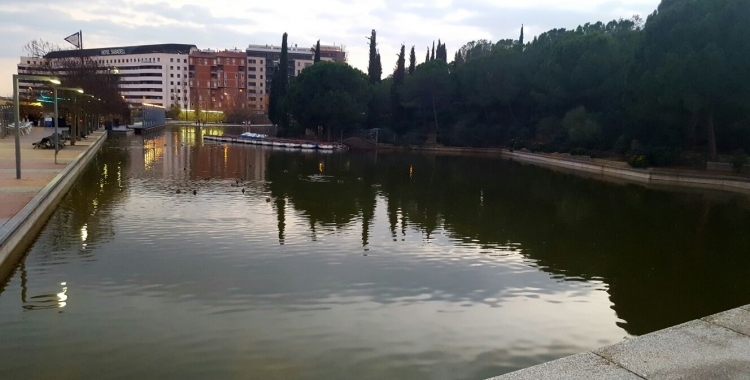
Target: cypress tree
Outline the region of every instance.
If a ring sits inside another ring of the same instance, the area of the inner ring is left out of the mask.
[[[381,56],[378,50],[376,57],[376,82],[380,83],[382,75],[382,69]]]
[[[268,112],[270,121],[285,128],[287,125],[286,111],[283,106],[283,102],[286,95],[288,80],[288,62],[287,33],[283,33],[281,53],[278,65],[273,74],[270,92]]]
[[[430,49],[428,45],[427,50],[425,62],[429,62],[430,60]]]
[[[406,76],[405,61],[405,46],[402,44],[395,71],[394,70],[393,83],[391,89],[391,97],[392,119],[393,127],[396,131],[402,123],[404,116],[403,108],[401,104],[400,95],[400,90],[403,85]]]
[[[520,50],[523,51],[524,45],[524,28],[523,23],[520,34],[519,41]]]
[[[368,69],[368,73],[371,83],[375,84],[381,81],[382,71],[382,66],[380,62],[379,54],[377,50],[376,32],[373,28],[370,40],[369,62]]]
[[[430,57],[430,61],[434,60],[435,58],[435,44],[433,40],[432,53]]]
[[[316,63],[320,62],[321,58],[320,41],[318,39],[315,50],[314,63]]]
[[[457,67],[464,63],[464,60],[460,50],[456,52],[454,59],[454,67]]]
[[[412,46],[410,57],[409,74],[413,74],[415,70],[416,65],[416,61],[415,48],[416,47]]]
[[[281,55],[279,58],[279,63],[271,78],[271,87],[268,102],[268,118],[275,124],[285,127],[287,126],[286,110],[284,108],[284,98],[286,95],[286,89],[289,78],[289,55],[287,49],[287,34],[285,33],[281,40]]]

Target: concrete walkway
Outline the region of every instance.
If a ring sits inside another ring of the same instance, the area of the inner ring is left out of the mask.
[[[730,379],[750,379],[750,306],[743,307],[639,337],[611,346],[554,361],[491,379],[496,380],[632,380],[646,379],[650,380],[693,379],[697,380]]]
[[[15,140],[13,135],[0,139],[0,270],[16,248],[24,241],[27,236],[38,228],[37,221],[43,222],[88,161],[92,156],[92,150],[100,146],[106,137],[106,132],[102,130],[94,132],[86,139],[76,142],[75,146],[66,145],[58,154],[58,164],[54,164],[54,149],[34,149],[32,144],[53,133],[53,128],[34,127],[31,134],[21,136],[21,179],[16,179],[15,158]]]

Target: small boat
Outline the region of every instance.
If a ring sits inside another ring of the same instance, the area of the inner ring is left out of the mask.
[[[272,145],[276,147],[284,147],[286,146],[284,142],[277,141],[273,141],[275,142],[272,142]]]
[[[304,149],[316,149],[317,147],[317,145],[312,143],[303,143],[302,145],[301,143],[301,148]]]
[[[325,150],[333,150],[334,148],[335,147],[331,144],[327,144],[323,143],[325,144],[318,144],[317,147],[318,149]]]

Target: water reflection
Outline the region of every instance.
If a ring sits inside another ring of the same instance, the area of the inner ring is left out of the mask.
[[[150,136],[111,141],[51,219],[0,297],[0,332],[10,342],[0,349],[0,378],[40,378],[58,368],[75,368],[77,378],[237,378],[250,373],[259,378],[324,379],[350,378],[435,379],[484,378],[597,347],[750,302],[750,257],[748,197],[723,193],[671,192],[595,181],[495,159],[408,154],[318,154],[201,142],[205,129],[187,126]],[[107,362],[85,361],[59,352],[60,345],[77,347],[77,355],[107,352]]]

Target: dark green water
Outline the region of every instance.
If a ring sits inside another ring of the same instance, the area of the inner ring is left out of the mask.
[[[323,154],[205,144],[193,128],[176,128],[151,137],[111,140],[63,202],[0,291],[0,379],[481,379],[606,345],[750,302],[750,196],[725,193],[655,189],[597,181],[498,159],[410,154]]]

